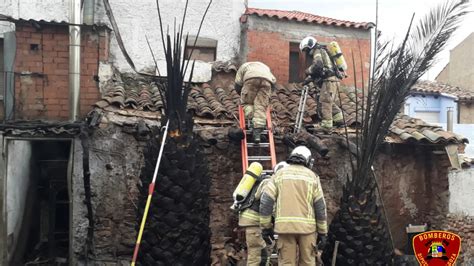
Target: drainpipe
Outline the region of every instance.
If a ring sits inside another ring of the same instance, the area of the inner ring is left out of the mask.
[[[69,112],[69,120],[72,122],[80,120],[80,110],[79,99],[80,93],[80,53],[81,33],[81,29],[79,25],[81,24],[81,0],[70,0],[70,23],[76,25],[70,25],[69,28]]]
[[[453,132],[453,107],[447,107],[447,131],[452,132]]]
[[[94,23],[94,16],[95,0],[84,0],[83,15],[83,23],[89,25],[93,25]]]

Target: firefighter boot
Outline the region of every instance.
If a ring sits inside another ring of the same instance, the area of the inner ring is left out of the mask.
[[[261,141],[261,134],[263,130],[262,128],[254,128],[253,131],[253,139],[254,143],[259,144]]]

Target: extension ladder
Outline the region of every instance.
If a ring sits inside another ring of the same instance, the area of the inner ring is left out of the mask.
[[[244,174],[249,166],[249,162],[259,162],[263,165],[264,169],[262,174],[271,174],[273,168],[276,164],[276,157],[273,134],[272,128],[271,115],[271,111],[270,107],[267,108],[266,115],[267,129],[262,131],[262,140],[267,140],[267,142],[262,142],[258,144],[257,143],[249,142],[248,138],[252,139],[252,130],[246,129],[246,124],[244,112],[242,106],[239,106],[239,119],[240,127],[244,133],[244,137],[241,142],[242,168]],[[268,152],[261,155],[263,150],[260,148],[268,148]]]
[[[292,133],[299,133],[300,130],[302,125],[304,114],[306,103],[308,95],[309,86],[308,85],[304,85],[303,87],[301,96],[299,101],[298,112],[296,118],[294,132]]]

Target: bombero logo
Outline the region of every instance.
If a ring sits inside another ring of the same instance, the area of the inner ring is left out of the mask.
[[[415,253],[415,255],[420,265],[436,266],[455,265],[455,263],[459,254],[461,246],[461,238],[456,234],[445,231],[429,231],[416,235],[413,239],[413,246]]]

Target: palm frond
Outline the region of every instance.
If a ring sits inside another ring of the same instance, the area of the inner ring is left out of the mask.
[[[411,88],[421,76],[425,74],[435,61],[438,54],[445,48],[448,41],[459,25],[466,12],[469,1],[463,0],[446,1],[434,8],[420,20],[416,26],[412,27],[413,19],[402,42],[396,47],[389,41],[377,43],[376,60],[372,82],[370,82],[363,120],[359,142],[361,154],[357,159],[357,167],[353,177],[360,188],[366,187],[370,182],[368,179],[371,167],[374,161],[377,147],[382,143],[392,123],[402,106]]]

